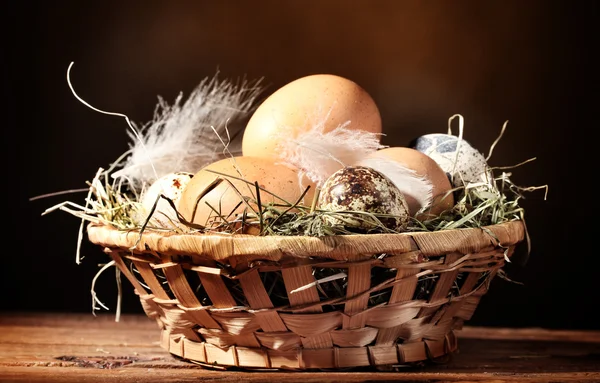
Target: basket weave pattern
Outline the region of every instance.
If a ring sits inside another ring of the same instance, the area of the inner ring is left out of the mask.
[[[181,234],[146,231],[140,236],[139,232],[120,231],[111,227],[91,224],[87,229],[90,242],[102,246],[133,285],[147,315],[157,321],[161,331],[161,345],[170,353],[198,363],[224,367],[291,369],[335,369],[366,366],[385,367],[423,362],[449,355],[458,348],[453,331],[460,329],[464,321],[470,319],[494,276],[524,237],[524,227],[520,220],[476,229],[460,229],[434,232],[332,236],[323,238],[272,236]],[[339,296],[323,296],[313,272],[318,269],[342,270],[348,277]],[[271,284],[263,277],[275,272],[283,281],[287,295],[283,304],[270,295]],[[242,293],[245,305],[236,297]]]

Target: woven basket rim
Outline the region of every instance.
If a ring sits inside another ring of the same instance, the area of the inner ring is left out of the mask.
[[[121,230],[109,225],[88,224],[89,241],[103,246],[118,268],[133,285],[148,317],[156,320],[161,330],[161,346],[173,354],[191,361],[222,367],[293,369],[304,370],[324,368],[329,369],[421,363],[449,355],[458,348],[453,331],[472,316],[481,296],[487,292],[488,283],[526,235],[524,221],[512,221],[486,227],[392,234],[341,235],[320,237],[298,236],[263,236],[195,233],[179,234],[170,232]],[[320,294],[315,269],[322,268],[335,272],[345,270],[345,285],[334,294]],[[369,302],[374,295],[383,298],[384,302]],[[278,292],[271,294],[274,281],[278,283]]]
[[[112,249],[128,251],[135,253],[158,253],[168,255],[204,255],[218,261],[225,261],[232,257],[243,257],[248,260],[257,259],[279,260],[290,255],[304,257],[309,256],[348,261],[354,261],[371,258],[373,254],[401,254],[418,250],[422,255],[437,255],[458,250],[464,253],[475,252],[491,246],[510,246],[521,242],[525,236],[525,228],[521,219],[477,228],[461,228],[428,232],[408,232],[393,234],[367,234],[337,235],[320,237],[304,236],[256,236],[244,234],[218,234],[188,233],[184,234],[146,229],[140,237],[140,230],[123,230],[107,225],[90,223],[87,228],[88,238],[92,243]]]

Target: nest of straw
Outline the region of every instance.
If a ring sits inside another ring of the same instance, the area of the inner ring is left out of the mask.
[[[540,187],[520,187],[511,182],[507,168],[489,169],[490,176],[500,170],[499,176],[452,190],[455,203],[452,208],[424,221],[413,217],[403,232],[392,231],[380,222],[390,216],[361,212],[334,212],[315,209],[318,192],[311,206],[305,206],[296,201],[262,204],[257,181],[243,179],[256,193],[238,193],[247,210],[235,216],[214,206],[212,219],[202,225],[189,222],[180,214],[169,228],[153,226],[152,218],[158,199],[144,223],[136,219],[142,210],[139,189],[113,176],[117,163],[107,170],[100,168],[88,186],[88,194],[83,205],[67,201],[46,210],[45,214],[59,209],[82,219],[80,243],[85,229],[91,242],[102,247],[112,260],[101,271],[113,265],[132,283],[147,315],[156,320],[161,332],[161,344],[168,351],[189,361],[216,368],[239,367],[249,369],[341,369],[363,367],[390,369],[444,360],[458,347],[454,333],[470,318],[495,275],[503,276],[502,268],[522,241],[530,243],[520,202],[524,193]],[[344,225],[345,213],[349,218],[369,221],[368,230],[357,231]],[[215,173],[217,183],[230,181],[231,176]],[[103,306],[91,286],[95,310]],[[175,210],[175,202],[161,195]],[[336,220],[324,219],[335,214]]]
[[[219,368],[239,367],[247,369],[333,369],[370,367],[388,369],[446,360],[458,346],[454,334],[473,314],[478,303],[515,249],[527,236],[523,209],[518,205],[524,189],[513,185],[505,172],[486,188],[468,187],[453,191],[458,199],[453,209],[427,221],[412,220],[406,232],[395,233],[381,225],[367,233],[356,233],[341,227],[327,226],[321,218],[327,213],[299,205],[265,205],[240,219],[260,229],[260,235],[246,235],[226,230],[237,222],[224,222],[212,227],[182,224],[185,230],[168,230],[135,223],[131,218],[138,207],[135,193],[110,178],[109,173],[101,169],[90,183],[86,206],[64,203],[54,207],[78,216],[86,223],[89,240],[105,249],[112,259],[111,263],[132,283],[148,316],[156,320],[160,328],[163,347],[173,354],[196,363]]]

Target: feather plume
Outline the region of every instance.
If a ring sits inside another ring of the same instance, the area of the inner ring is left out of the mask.
[[[425,177],[421,177],[412,169],[406,167],[402,164],[394,160],[382,157],[371,156],[363,158],[357,161],[355,165],[365,166],[376,170],[391,180],[394,184],[403,194],[411,197],[420,204],[420,209],[428,207],[432,203],[433,195],[433,186],[430,180]]]
[[[326,133],[324,123],[327,119],[328,115],[320,122],[315,124],[312,128],[293,137],[283,134],[279,135],[279,155],[281,162],[299,169],[299,176],[300,182],[305,175],[320,188],[328,177],[339,169],[352,164],[381,148],[386,147],[380,144],[380,134],[359,130],[348,129],[349,121]]]
[[[184,96],[180,93],[171,106],[160,96],[155,111],[153,120],[139,129],[139,135],[127,131],[133,142],[121,169],[115,172],[112,176],[126,178],[135,188],[147,184],[169,173],[180,172],[195,173],[204,166],[235,152],[241,152],[239,140],[234,141],[242,130],[243,123],[239,122],[244,120],[255,107],[255,100],[263,89],[259,86],[261,81],[249,82],[245,80],[234,83],[228,80],[218,80],[216,74],[212,79],[206,78],[195,88],[186,101],[182,103]]]

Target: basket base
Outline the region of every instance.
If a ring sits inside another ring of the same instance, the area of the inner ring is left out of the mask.
[[[175,356],[207,368],[224,369],[263,370],[331,370],[335,371],[361,369],[393,370],[397,368],[420,366],[430,363],[447,363],[458,347],[455,334],[451,331],[441,340],[426,340],[389,346],[343,347],[337,347],[317,349],[298,348],[287,350],[280,350],[234,346],[221,347],[205,342],[196,341],[177,334],[172,334],[163,329],[161,333],[161,346]]]

